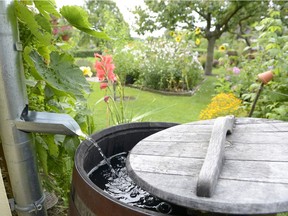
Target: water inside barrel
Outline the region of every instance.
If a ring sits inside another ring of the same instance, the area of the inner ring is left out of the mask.
[[[146,191],[137,186],[128,175],[125,164],[128,153],[124,152],[111,156],[109,160],[111,164],[117,173],[119,177],[114,177],[105,161],[100,162],[96,167],[92,169],[88,175],[95,185],[96,185],[111,196],[115,198],[124,203],[134,206],[167,214],[180,215],[186,215],[186,208],[180,207],[162,200],[150,194]]]
[[[81,134],[82,134],[81,136],[93,144],[96,148],[108,166],[110,170],[110,172],[112,172],[114,178],[118,176],[117,172],[114,169],[110,163],[109,159],[105,156],[102,150],[99,146],[97,142],[92,138],[82,132]]]

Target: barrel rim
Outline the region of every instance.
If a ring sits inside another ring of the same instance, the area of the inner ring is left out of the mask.
[[[83,181],[93,190],[112,202],[116,203],[121,206],[129,209],[129,210],[138,212],[144,214],[151,215],[152,212],[154,214],[152,215],[163,216],[168,214],[164,214],[149,210],[140,208],[136,206],[132,206],[122,202],[106,193],[100,188],[91,181],[87,174],[88,174],[84,169],[84,161],[85,157],[83,157],[83,152],[85,156],[94,145],[90,142],[84,140],[80,144],[76,150],[75,154],[74,167],[74,171],[76,170]],[[112,134],[114,135],[118,134],[125,133],[125,131],[134,130],[145,130],[153,128],[154,129],[166,129],[173,126],[179,125],[179,123],[167,122],[135,122],[131,123],[120,124],[115,126],[109,127],[100,131],[94,133],[90,136],[96,141],[98,141],[107,137]]]

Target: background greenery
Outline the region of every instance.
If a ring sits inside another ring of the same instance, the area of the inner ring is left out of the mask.
[[[152,121],[175,122],[183,123],[198,120],[199,118],[200,111],[205,108],[208,103],[210,103],[211,98],[215,91],[215,87],[213,84],[217,77],[207,77],[199,89],[193,96],[174,96],[164,95],[145,91],[125,86],[124,95],[129,98],[125,101],[125,112],[130,119],[143,116],[145,117],[138,119],[142,121]],[[108,126],[107,119],[107,108],[104,101],[97,103],[105,94],[105,92],[100,92],[99,83],[91,83],[93,90],[88,99],[88,105],[94,114],[93,116],[96,130],[102,129]],[[151,114],[147,116],[144,115],[149,112],[151,112]]]
[[[168,29],[162,37],[151,37],[144,40],[137,38],[131,38],[129,26],[113,1],[88,0],[83,8],[79,7],[65,6],[57,11],[53,0],[39,1],[15,1],[15,10],[19,22],[20,36],[24,49],[23,54],[24,70],[26,76],[30,110],[66,113],[74,117],[85,133],[89,134],[114,124],[135,121],[162,121],[183,123],[198,120],[201,110],[205,111],[212,97],[222,93],[231,93],[242,101],[240,116],[245,115],[250,110],[260,84],[257,80],[257,74],[272,69],[275,77],[264,89],[257,104],[253,117],[288,120],[288,72],[288,44],[287,27],[288,3],[280,1],[275,1],[269,5],[267,1],[250,2],[236,1],[209,1],[204,3],[187,1],[168,1],[146,1],[149,7],[146,11],[138,8],[135,12],[138,16],[138,31],[153,30],[162,26]],[[67,204],[70,187],[74,153],[81,140],[76,137],[33,134],[44,188],[53,191]],[[115,99],[107,103],[102,99],[109,94],[114,94],[114,89],[111,92],[100,90],[99,83],[93,82],[88,83],[79,68],[81,66],[89,66],[94,74],[95,52],[105,55],[112,55],[116,68],[114,72],[119,76]],[[196,91],[192,96],[172,96],[157,94],[140,90],[143,87],[175,92]],[[192,9],[199,15],[205,26],[198,26],[197,20],[191,14]],[[153,11],[158,21],[152,21],[148,10]],[[119,122],[110,120],[113,116],[120,116]],[[124,84],[132,84],[140,89],[128,87]],[[68,41],[63,39],[64,34],[69,36]],[[208,74],[214,76],[205,76],[204,71]]]

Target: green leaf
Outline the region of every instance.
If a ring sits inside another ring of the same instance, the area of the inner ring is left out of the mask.
[[[287,116],[288,110],[288,108],[285,106],[283,105],[273,110],[275,111],[275,112],[282,116]]]
[[[45,97],[48,99],[52,98],[55,94],[54,93],[52,89],[48,86],[45,86],[44,93],[45,93]]]
[[[23,57],[26,63],[28,63],[29,66],[33,66],[34,65],[32,60],[30,56],[31,51],[32,53],[33,48],[29,46],[26,46],[24,49],[23,53]]]
[[[282,50],[287,52],[288,50],[288,42],[286,42],[283,47]]]
[[[46,148],[47,148],[47,146],[43,139],[41,138],[43,137],[37,136],[36,137],[36,151],[38,155],[38,159],[42,165],[42,166],[44,173],[48,174],[48,169],[47,160],[48,156]]]
[[[265,25],[259,25],[261,26],[257,26],[254,28],[258,31],[262,31],[265,27]]]
[[[21,2],[22,3],[26,5],[33,5],[33,0],[20,0]]]
[[[76,27],[76,28],[80,27],[85,28],[89,28],[89,30],[92,26],[90,22],[88,20],[88,14],[84,9],[79,6],[63,6],[60,10],[61,15],[65,17],[69,23]]]
[[[276,47],[274,50],[273,48],[267,51],[271,57],[274,57],[275,55],[275,57],[283,52],[278,48],[280,47]]]
[[[63,144],[64,147],[67,152],[70,156],[74,156],[75,151],[80,142],[78,138],[74,136],[66,136],[64,141]]]
[[[16,1],[15,2],[15,7],[18,19],[19,19],[24,23],[28,26],[27,27],[31,32],[37,39],[37,40],[45,46],[47,46],[50,44],[51,38],[52,37],[50,33],[46,32],[37,22],[35,19],[34,14],[24,5]]]
[[[43,16],[48,20],[52,17],[50,17],[51,13],[52,15],[59,18],[60,16],[60,15],[56,9],[56,4],[54,0],[47,0],[43,1],[35,0],[33,1],[36,7]]]
[[[82,8],[78,6],[63,6],[60,10],[61,15],[73,26],[78,29],[97,38],[104,39],[111,39],[105,34],[107,33],[97,31],[93,29],[92,30],[92,25],[89,23],[88,18],[88,13]]]
[[[48,46],[39,46],[37,49],[38,53],[44,58],[47,63],[51,62],[50,61],[50,55],[51,51],[50,51]]]
[[[271,18],[276,18],[280,17],[280,11],[278,11],[272,10],[269,15],[270,15]]]
[[[268,43],[265,48],[265,50],[270,50],[271,49],[278,48],[278,45],[275,43]]]
[[[78,99],[84,98],[84,94],[90,92],[90,86],[83,75],[82,71],[80,70],[78,66],[74,65],[73,61],[73,57],[67,54],[60,54],[56,52],[52,52],[50,56],[51,62],[49,68],[38,53],[32,50],[30,56],[34,63],[36,70],[36,75],[41,77],[42,80],[45,80],[48,85],[54,90],[56,94],[63,95],[69,95],[73,97],[80,98]]]
[[[48,19],[47,19],[41,15],[39,14],[38,13],[35,17],[36,22],[37,20],[38,25],[40,25],[45,31],[50,32],[51,32],[51,24]]]
[[[278,26],[270,26],[268,29],[268,31],[274,32],[279,31],[277,32],[282,32],[282,27]]]
[[[54,135],[47,135],[45,138],[46,143],[47,143],[49,154],[54,157],[58,157],[59,151],[58,147],[54,141]]]

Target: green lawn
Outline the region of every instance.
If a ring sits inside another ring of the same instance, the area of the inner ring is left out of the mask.
[[[133,100],[129,100],[125,101],[125,112],[129,118],[139,116],[149,112],[153,113],[145,118],[141,121],[154,121],[171,122],[184,123],[198,120],[200,111],[205,108],[208,103],[210,103],[211,98],[214,93],[214,86],[213,84],[217,77],[209,76],[205,80],[197,92],[192,96],[170,96],[158,94],[127,87],[125,87],[125,96],[136,98]],[[91,83],[93,91],[88,98],[88,104],[93,111],[95,125],[97,130],[99,130],[108,126],[106,105],[104,102],[96,103],[100,98],[104,96],[105,91],[99,89],[99,83]]]
[[[184,123],[193,121],[197,121],[199,116],[200,111],[209,103],[214,93],[214,83],[216,80],[216,76],[208,76],[203,83],[198,91],[192,96],[166,96],[136,89],[127,87],[125,89],[125,96],[135,97],[135,100],[125,102],[126,104],[126,111],[134,116],[138,116],[148,112],[152,110],[160,110],[144,119],[146,121],[156,121],[173,122]],[[99,83],[91,83],[93,91],[90,95],[88,101],[89,105],[92,109],[94,113],[94,120],[96,125],[96,129],[99,130],[104,128],[108,126],[107,122],[106,105],[104,102],[101,102],[95,105],[95,104],[100,98],[104,96],[104,91],[99,89]],[[288,213],[281,213],[276,216],[288,216]],[[223,72],[220,70],[215,72],[215,74]]]

